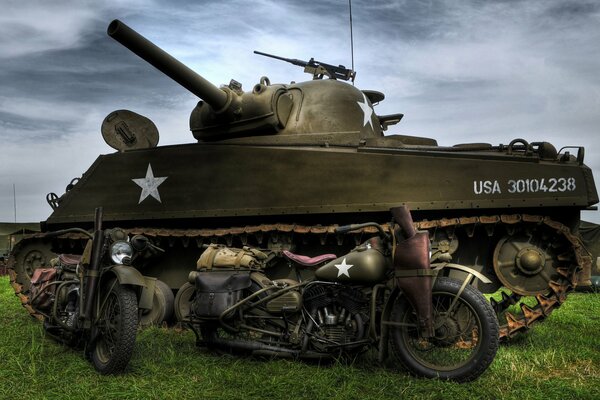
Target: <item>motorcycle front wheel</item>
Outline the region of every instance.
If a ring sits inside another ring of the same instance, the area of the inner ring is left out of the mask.
[[[122,286],[117,282],[107,284],[108,293],[100,295],[100,303],[101,307],[95,329],[95,339],[91,353],[91,360],[96,370],[102,374],[114,374],[122,372],[126,367],[132,355],[136,339],[138,320],[138,308],[136,294],[130,287]]]
[[[432,338],[423,338],[417,326],[417,315],[413,307],[405,296],[401,296],[396,300],[391,313],[390,337],[394,356],[413,374],[421,377],[445,379],[465,382],[474,380],[484,372],[494,359],[499,343],[499,327],[494,311],[483,295],[471,286],[467,286],[460,292],[462,283],[451,278],[439,277],[435,281],[432,291],[433,319],[435,334]]]

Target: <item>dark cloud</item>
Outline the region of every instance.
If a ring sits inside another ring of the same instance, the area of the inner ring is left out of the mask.
[[[76,49],[56,50],[19,57],[6,61],[0,74],[5,90],[39,98],[53,98],[60,101],[76,101],[95,102],[110,99],[120,92],[140,96],[150,83],[156,87],[162,87],[165,91],[174,92],[172,83],[162,79],[162,74],[152,68],[148,68],[145,64],[132,56],[130,51],[111,41],[97,31],[92,35],[87,35],[82,45]]]
[[[38,115],[27,117],[21,115],[0,111],[0,126],[4,133],[0,136],[4,140],[19,140],[19,137],[14,135],[15,131],[20,136],[23,132],[27,132],[27,139],[36,140],[42,139],[42,137],[50,138],[54,138],[68,131],[68,125],[63,122],[57,124],[56,120],[49,119],[45,119],[43,115]]]
[[[356,15],[355,20],[359,28],[364,31],[371,31],[377,36],[384,36],[390,41],[400,41],[406,43],[417,44],[424,41],[442,39],[449,36],[459,28],[459,21],[453,18],[449,18],[451,11],[449,7],[449,2],[419,0],[415,1],[397,0],[371,2],[367,1],[355,2],[353,9]]]
[[[3,89],[0,95],[0,104],[4,103],[4,112],[0,107],[0,125],[4,128],[0,135],[4,141],[9,138],[28,141],[67,135],[77,131],[81,123],[80,110],[87,114],[99,109],[106,113],[116,108],[133,107],[169,110],[177,107],[179,103],[194,98],[174,82],[136,57],[121,45],[107,38],[104,32],[105,26],[98,21],[84,34],[75,48],[34,52],[4,60],[0,73],[0,84]],[[16,99],[34,99],[35,106],[30,107],[23,101],[18,113],[5,110]],[[49,118],[53,110],[42,110],[44,102],[49,108],[61,104],[65,109],[63,119]]]
[[[600,4],[597,2],[587,2],[583,1],[581,2],[562,2],[551,6],[544,12],[550,17],[555,20],[573,23],[580,23],[582,19],[586,20],[594,17],[600,10]]]

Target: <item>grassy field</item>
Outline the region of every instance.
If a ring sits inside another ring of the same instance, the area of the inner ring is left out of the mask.
[[[267,361],[220,356],[196,348],[192,332],[152,328],[139,333],[134,356],[126,373],[119,376],[99,376],[80,352],[71,350],[45,337],[40,323],[28,316],[13,294],[6,277],[0,277],[0,399],[260,399],[392,399],[600,399],[600,294],[571,294],[567,302],[544,323],[537,326],[532,332],[513,341],[509,346],[503,345],[490,369],[476,381],[468,384],[416,379],[393,367],[383,368],[368,359],[359,359],[352,363],[338,363],[322,365],[282,360]]]

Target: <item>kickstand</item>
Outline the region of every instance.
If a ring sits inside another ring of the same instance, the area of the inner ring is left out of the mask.
[[[186,322],[185,325],[186,326],[194,333],[196,340],[196,346],[199,347],[203,347],[207,344],[206,343],[205,341],[201,339],[201,336],[197,330],[194,326],[194,325],[188,322]]]

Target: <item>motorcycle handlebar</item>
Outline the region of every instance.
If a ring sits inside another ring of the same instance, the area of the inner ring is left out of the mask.
[[[45,237],[54,237],[59,236],[70,233],[80,233],[85,235],[89,238],[91,239],[93,238],[93,234],[83,229],[79,228],[71,228],[67,229],[51,232],[45,234]]]
[[[335,233],[346,233],[352,231],[361,229],[372,226],[378,228],[379,236],[387,239],[388,235],[380,224],[373,222],[368,222],[366,223],[358,224],[354,224],[335,227]]]
[[[142,235],[135,235],[131,240],[131,241],[132,246],[136,251],[141,252],[147,249],[148,248],[152,250],[164,253],[166,251],[165,250],[155,245],[146,237]]]

